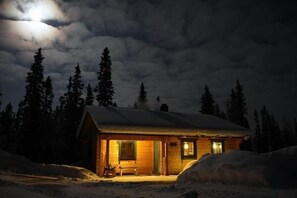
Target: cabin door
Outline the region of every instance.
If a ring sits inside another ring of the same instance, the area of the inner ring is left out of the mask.
[[[160,155],[161,157],[160,152],[160,146],[161,142],[159,141],[154,141],[154,174],[156,175],[160,175]]]

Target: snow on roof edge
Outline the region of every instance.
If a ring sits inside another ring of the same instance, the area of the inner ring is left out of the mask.
[[[136,126],[114,125],[100,125],[100,128],[99,133],[104,134],[108,133],[121,134],[127,134],[152,135],[166,135],[187,136],[198,136],[213,137],[217,136],[222,137],[241,137],[250,136],[251,132],[250,131],[228,130],[206,129],[184,128],[185,129],[177,128],[153,127]]]
[[[251,136],[252,134],[251,130],[245,128],[229,122],[224,120],[224,122],[228,123],[237,127],[237,129],[223,129],[212,127],[205,128],[193,127],[185,127],[181,128],[176,127],[156,126],[144,125],[138,126],[134,124],[129,125],[129,124],[105,123],[103,122],[99,124],[91,113],[95,113],[89,111],[95,109],[97,112],[100,108],[109,109],[136,111],[152,113],[156,111],[149,111],[138,109],[133,109],[121,107],[106,107],[89,105],[85,107],[83,115],[76,133],[76,138],[80,138],[79,137],[87,115],[89,114],[98,131],[102,133],[112,133],[127,134],[129,130],[134,134],[147,134],[148,132],[152,135],[186,135],[184,134],[196,136],[194,135],[217,136],[215,135],[238,137]],[[197,114],[189,114],[173,112],[163,112],[161,113],[188,115],[195,115]],[[212,119],[220,119],[210,115],[198,114],[197,115],[211,118]]]

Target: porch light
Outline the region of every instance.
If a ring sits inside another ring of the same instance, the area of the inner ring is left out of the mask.
[[[184,142],[184,148],[186,151],[189,147],[188,143],[186,142]]]

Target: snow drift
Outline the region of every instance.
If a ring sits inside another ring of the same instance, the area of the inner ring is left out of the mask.
[[[297,187],[297,146],[293,146],[276,151],[262,154],[258,154],[246,151],[232,151],[221,154],[207,154],[201,157],[201,160],[190,162],[178,176],[176,183],[176,187],[179,188],[185,185],[196,183],[211,182],[229,184],[237,184],[261,186],[277,188],[282,188]]]
[[[84,168],[80,167],[64,165],[47,164],[35,163],[22,156],[14,154],[11,154],[0,149],[0,170],[5,171],[13,172],[16,173],[29,174],[49,176],[58,176],[75,178],[80,179],[96,180],[100,178],[97,175],[90,171]]]

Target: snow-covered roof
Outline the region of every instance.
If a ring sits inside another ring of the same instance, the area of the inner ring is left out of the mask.
[[[91,106],[86,106],[80,125],[77,132],[77,138],[81,131],[85,118],[89,114],[95,125],[100,133],[110,133],[133,134],[160,135],[180,135],[197,136],[201,135],[210,136],[219,136],[242,137],[251,134],[250,130],[214,116],[202,114],[190,114],[159,111],[151,111],[138,109],[115,107]]]

